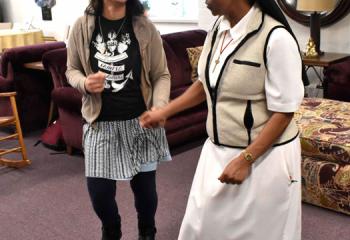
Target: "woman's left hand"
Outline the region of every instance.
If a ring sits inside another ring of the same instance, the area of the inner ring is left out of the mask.
[[[251,163],[244,159],[242,155],[239,155],[239,156],[230,161],[228,165],[225,168],[223,172],[219,178],[218,178],[222,183],[233,184],[241,184],[248,176],[250,172],[251,168]]]

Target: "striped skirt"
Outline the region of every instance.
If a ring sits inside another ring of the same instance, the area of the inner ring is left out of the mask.
[[[83,143],[85,159],[85,172],[87,177],[96,177],[117,180],[129,180],[140,171],[148,171],[143,169],[155,170],[157,164],[161,161],[169,161],[171,158],[164,128],[160,128],[148,129],[142,128],[139,124],[138,118],[130,120],[112,121],[103,121],[90,124],[86,123],[83,127]]]

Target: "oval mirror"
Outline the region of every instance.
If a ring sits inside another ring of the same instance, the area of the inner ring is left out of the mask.
[[[321,13],[321,17],[320,18],[321,22],[321,26],[326,26],[334,23],[339,20],[343,17],[349,12],[350,6],[350,1],[348,0],[337,0],[336,6],[334,10],[330,12],[325,13]],[[304,25],[309,25],[310,19],[310,14],[306,12],[300,12],[296,10],[297,0],[277,0],[278,3],[281,8],[289,17],[298,22]]]

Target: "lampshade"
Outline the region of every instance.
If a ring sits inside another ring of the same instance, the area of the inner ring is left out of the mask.
[[[300,11],[320,12],[327,11],[331,11],[334,9],[336,4],[336,0],[297,0],[297,10]]]

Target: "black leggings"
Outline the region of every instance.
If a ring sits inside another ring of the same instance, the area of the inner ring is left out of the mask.
[[[149,172],[141,172],[134,176],[130,183],[133,193],[134,193],[135,207],[137,211],[138,219],[138,227],[140,232],[146,232],[151,229],[155,229],[155,215],[158,202],[156,188],[156,171]],[[117,227],[120,231],[121,219],[118,210],[117,204],[115,200],[116,192],[116,181],[102,178],[94,178],[88,177],[87,180],[88,191],[92,202],[93,207],[97,215],[100,219],[104,227]]]

